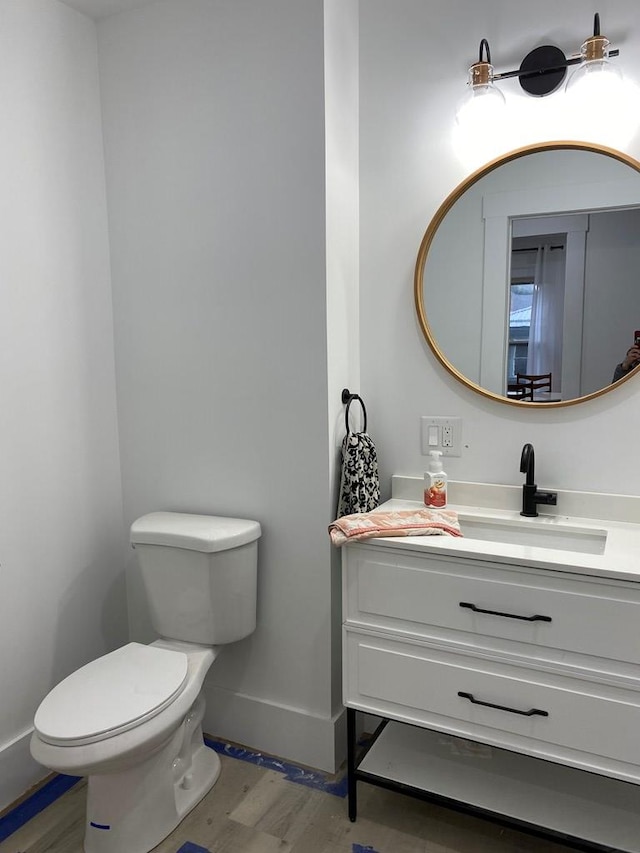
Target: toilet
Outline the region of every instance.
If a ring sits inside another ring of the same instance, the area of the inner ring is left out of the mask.
[[[242,519],[156,511],[139,518],[131,527],[131,542],[136,551],[153,624],[159,639],[148,645],[132,642],[91,662],[64,679],[44,698],[35,715],[30,751],[37,762],[56,772],[88,777],[85,853],[147,853],[164,839],[216,783],[221,769],[218,755],[204,744],[202,726],[205,704],[201,689],[206,675],[222,646],[250,635],[256,626],[257,542],[262,532],[258,522]]]

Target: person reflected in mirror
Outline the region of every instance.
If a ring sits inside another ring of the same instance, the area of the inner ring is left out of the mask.
[[[616,382],[628,374],[640,364],[640,346],[635,344],[629,348],[623,361],[616,366],[613,377],[612,382]]]

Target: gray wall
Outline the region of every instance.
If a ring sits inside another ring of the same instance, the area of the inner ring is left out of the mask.
[[[583,382],[586,388],[599,388],[611,381],[615,365],[622,361],[627,350],[633,343],[635,330],[640,329],[640,247],[638,243],[640,232],[640,209],[601,214],[591,217],[587,246],[586,265]]]
[[[151,510],[177,510],[252,518],[261,522],[258,628],[253,636],[224,650],[208,677],[206,731],[281,755],[333,770],[334,709],[340,699],[332,694],[332,634],[330,546],[326,528],[331,519],[328,409],[323,4],[320,0],[228,3],[199,0],[172,0],[106,19],[98,25],[110,229],[125,522]],[[131,630],[134,638],[151,638],[134,561],[129,562]]]

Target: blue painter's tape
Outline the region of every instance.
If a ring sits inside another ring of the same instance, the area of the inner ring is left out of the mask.
[[[0,819],[0,843],[42,811],[79,781],[80,777],[64,775],[57,775],[46,783],[27,799]]]
[[[329,779],[326,774],[316,771],[312,771],[245,748],[231,745],[205,736],[205,744],[218,753],[276,771],[284,774],[287,780],[343,798],[347,796],[347,780],[345,775],[338,779]]]
[[[93,821],[90,821],[90,826],[97,829],[102,830],[110,830],[112,826],[103,824],[99,824]]]
[[[287,780],[327,793],[344,798],[347,794],[347,780],[345,775],[338,779],[330,778],[325,774],[300,767],[260,753],[205,737],[205,744],[218,753],[237,759],[249,762],[284,774]],[[59,774],[44,785],[30,797],[0,819],[0,843],[42,811],[79,781],[81,777],[70,776]],[[210,853],[204,849],[189,843],[177,853]],[[360,848],[356,853],[377,853],[371,849]],[[107,825],[92,824],[97,829],[110,829]]]

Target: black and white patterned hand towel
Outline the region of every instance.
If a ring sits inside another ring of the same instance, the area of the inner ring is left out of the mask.
[[[342,467],[337,517],[358,513],[368,512],[378,507],[380,498],[380,489],[376,448],[370,436],[365,432],[348,432],[342,443]]]

